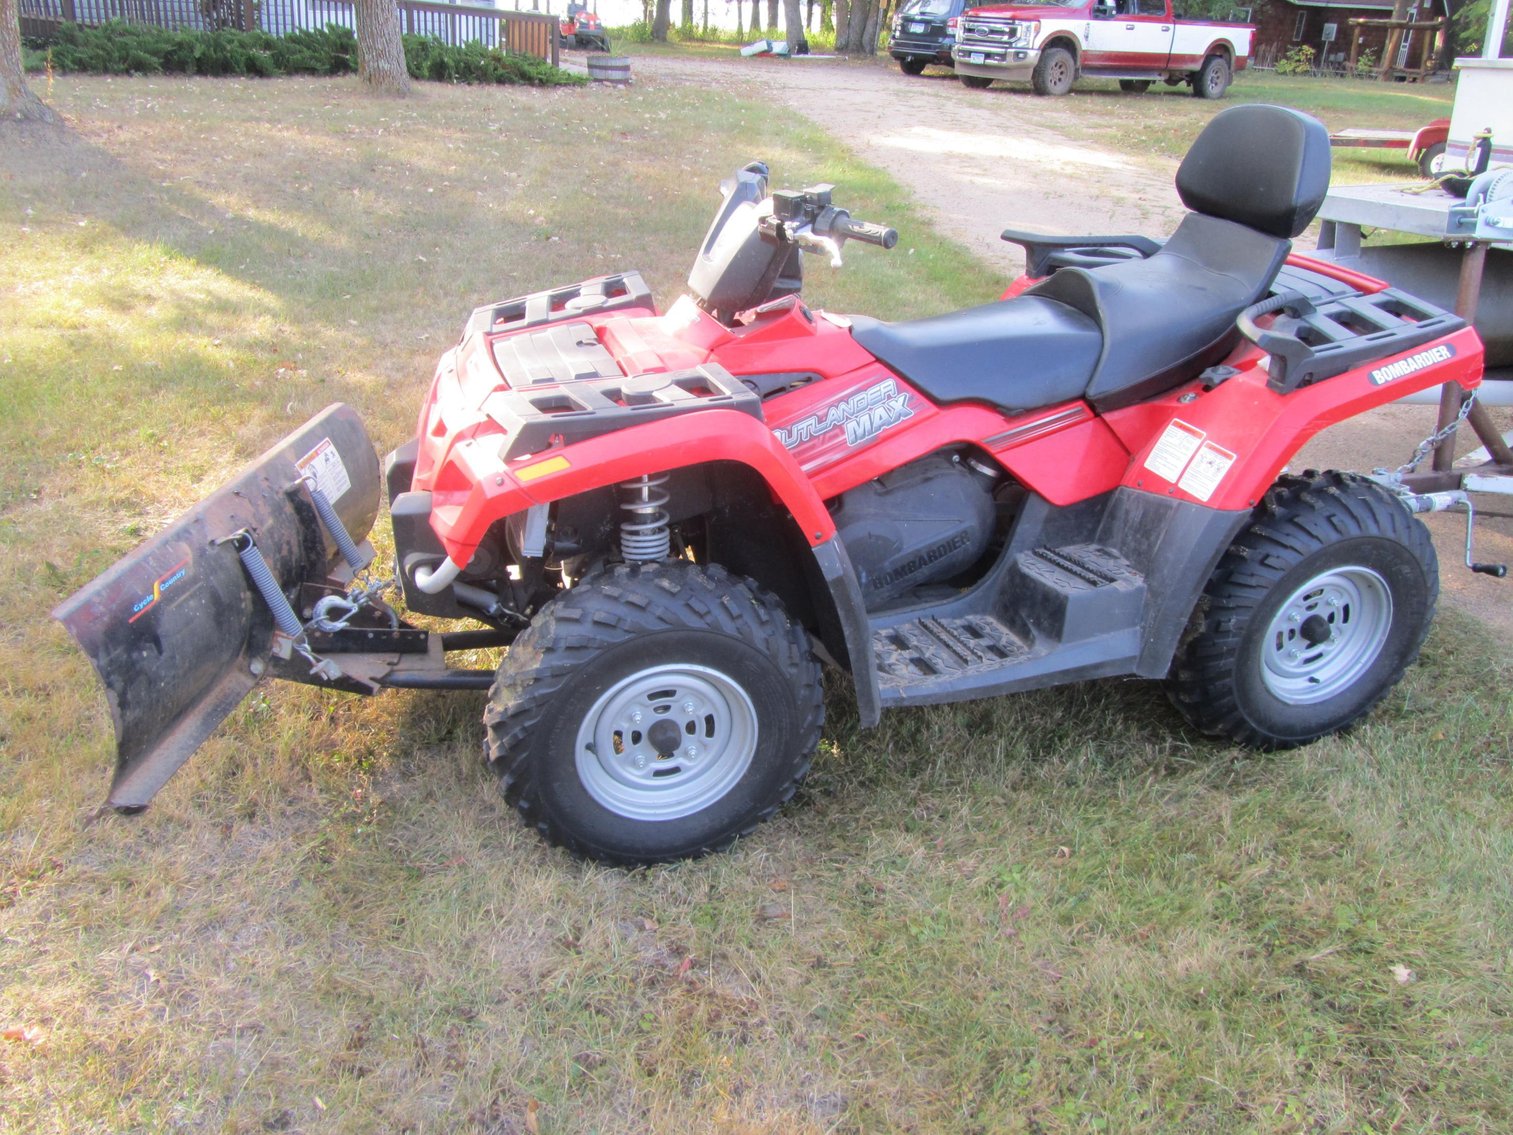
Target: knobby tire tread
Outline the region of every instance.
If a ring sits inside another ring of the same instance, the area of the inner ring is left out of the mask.
[[[1235,658],[1253,616],[1285,574],[1307,556],[1346,538],[1381,537],[1401,543],[1421,565],[1427,565],[1427,608],[1419,632],[1375,694],[1330,732],[1343,731],[1363,718],[1387,695],[1417,658],[1433,615],[1438,592],[1435,554],[1426,528],[1384,489],[1363,478],[1334,471],[1281,477],[1256,508],[1252,522],[1236,539],[1217,565],[1173,663],[1168,682],[1169,698],[1196,728],[1208,735],[1227,736],[1248,746],[1264,750],[1286,748],[1306,742],[1281,740],[1251,725],[1237,699]]]
[[[524,742],[550,703],[589,657],[639,634],[683,628],[721,631],[762,650],[799,692],[800,717],[789,767],[777,796],[739,829],[692,851],[692,857],[721,851],[771,817],[790,800],[808,772],[820,738],[824,716],[820,670],[804,628],[786,616],[777,598],[750,578],[736,576],[719,565],[672,564],[658,565],[617,565],[590,576],[552,602],[515,641],[492,689],[485,715],[487,761],[497,775],[505,798],[544,839],[580,857],[633,866],[649,860],[622,856],[584,843],[537,806],[530,756]]]

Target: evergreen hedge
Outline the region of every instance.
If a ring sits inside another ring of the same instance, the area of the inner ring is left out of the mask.
[[[170,74],[268,77],[299,74],[330,75],[351,73],[357,70],[357,44],[352,29],[332,24],[320,30],[300,30],[278,38],[265,32],[172,30],[111,21],[94,28],[65,22],[50,42],[28,42],[25,62],[29,70],[40,70],[49,65],[56,71],[104,74]],[[475,42],[460,46],[447,45],[435,37],[405,36],[403,40],[407,69],[413,78],[456,83],[551,85],[579,85],[587,80],[535,57],[510,53]]]

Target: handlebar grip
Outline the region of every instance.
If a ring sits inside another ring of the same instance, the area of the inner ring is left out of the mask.
[[[896,230],[881,224],[859,221],[846,216],[838,219],[834,229],[839,235],[872,244],[888,250],[896,245],[898,238]]]

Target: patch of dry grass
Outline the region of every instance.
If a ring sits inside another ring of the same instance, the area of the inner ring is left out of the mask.
[[[369,702],[292,687],[257,691],[141,817],[87,823],[107,784],[109,727],[89,668],[45,615],[54,603],[327,400],[353,401],[384,448],[406,437],[432,365],[473,304],[622,267],[642,267],[663,300],[676,293],[714,200],[713,180],[755,156],[794,182],[836,181],[860,215],[898,224],[916,256],[857,251],[843,274],[815,273],[810,293],[830,306],[893,315],[942,310],[997,293],[1000,282],[927,234],[892,184],[812,132],[724,96],[681,88],[534,92],[432,88],[411,103],[369,102],[343,81],[261,83],[68,79],[54,89],[73,137],[7,136],[0,145],[0,587],[11,601],[0,660],[0,1131],[826,1132],[833,1131],[1506,1131],[1513,999],[1507,976],[1513,890],[1506,654],[1468,625],[1449,619],[1401,691],[1351,738],[1264,759],[1193,737],[1146,683],[1106,683],[892,716],[864,734],[844,687],[829,691],[831,728],[812,777],[786,814],[725,856],[646,872],[605,871],[550,851],[505,811],[481,767],[475,697],[397,693]]]

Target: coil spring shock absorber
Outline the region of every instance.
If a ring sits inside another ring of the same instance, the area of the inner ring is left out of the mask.
[[[621,484],[621,508],[629,515],[620,525],[622,558],[628,562],[647,562],[665,559],[670,555],[669,515],[664,507],[671,496],[662,486],[669,480],[666,473],[646,475]]]

